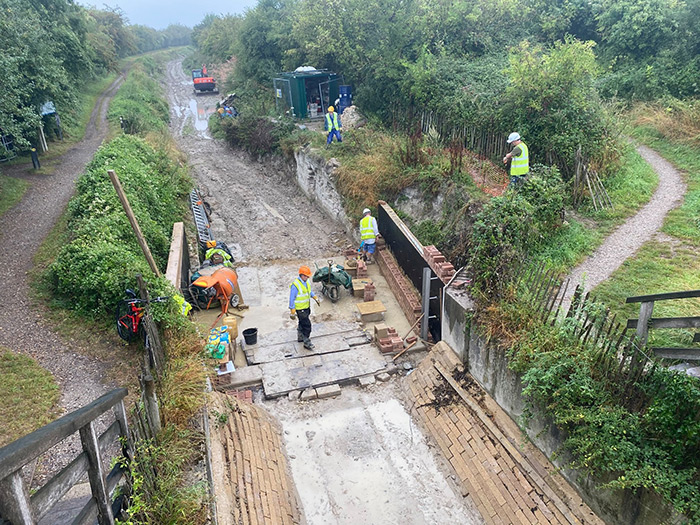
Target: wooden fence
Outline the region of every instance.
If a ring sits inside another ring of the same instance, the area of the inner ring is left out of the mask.
[[[700,317],[652,318],[654,303],[658,301],[700,297],[700,290],[690,290],[692,291],[676,292],[630,297],[626,298],[626,303],[640,303],[640,313],[638,319],[631,319],[627,321],[627,328],[636,329],[636,337],[641,345],[645,345],[648,338],[648,332],[650,328],[660,329],[665,328],[679,329],[700,328]],[[693,361],[700,361],[700,347],[688,348],[666,347],[652,347],[651,350],[659,357],[670,359],[679,359]],[[694,333],[693,343],[700,342],[700,333]]]
[[[122,452],[127,459],[131,457],[132,449],[123,401],[128,391],[122,388],[113,390],[86,406],[71,413],[0,449],[0,516],[15,525],[32,525],[51,512],[52,508],[87,472],[93,496],[74,520],[73,524],[94,523],[96,519],[100,525],[113,524],[116,510],[112,507],[112,494],[123,476],[125,468],[119,460],[108,474],[102,469],[105,463],[104,452],[112,443],[122,443]],[[22,468],[55,445],[75,433],[79,432],[83,451],[68,465],[30,496],[22,476]],[[95,428],[95,420],[112,408],[116,420],[98,437]]]
[[[639,396],[630,395],[641,376],[656,367],[656,360],[645,352],[644,343],[636,334],[628,335],[629,323],[625,326],[603,305],[591,297],[589,292],[584,294],[582,286],[576,286],[572,300],[565,312],[562,309],[564,297],[570,284],[570,280],[562,281],[553,272],[543,265],[521,272],[516,278],[516,283],[528,304],[544,323],[559,324],[564,330],[569,330],[582,346],[586,346],[594,350],[596,371],[617,386],[619,395],[624,402],[631,406]]]

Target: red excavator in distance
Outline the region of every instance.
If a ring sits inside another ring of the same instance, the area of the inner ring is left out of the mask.
[[[202,65],[202,69],[192,69],[192,76],[195,94],[206,93],[210,93],[214,94],[219,92],[216,86],[216,83],[214,78],[208,75],[206,65]]]

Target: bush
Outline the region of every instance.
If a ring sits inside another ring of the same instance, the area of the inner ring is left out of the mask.
[[[110,104],[108,115],[108,120],[119,125],[121,116],[122,128],[126,134],[140,134],[151,131],[165,130],[170,118],[168,105],[161,96],[161,89],[158,83],[145,72],[146,65],[136,64]],[[149,70],[153,67],[149,63]]]
[[[162,269],[167,262],[172,224],[180,219],[184,211],[184,198],[190,189],[190,183],[183,170],[170,161],[165,154],[152,148],[144,140],[131,136],[123,136],[101,147],[77,183],[77,194],[69,203],[69,226],[71,241],[61,249],[50,269],[55,294],[62,298],[69,307],[94,317],[111,310],[122,297],[125,287],[134,288],[134,274],[152,275],[106,171],[115,169],[156,262]]]
[[[243,115],[236,118],[223,119],[221,125],[228,143],[233,146],[243,149],[254,155],[264,155],[281,151],[282,139],[291,135],[297,128],[291,120],[281,120],[277,121],[267,118],[250,115]]]

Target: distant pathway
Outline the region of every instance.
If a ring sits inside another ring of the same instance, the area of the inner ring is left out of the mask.
[[[61,390],[60,406],[68,413],[91,402],[110,389],[103,382],[103,375],[107,366],[93,357],[82,355],[73,342],[64,340],[43,317],[40,305],[34,305],[30,295],[28,276],[33,267],[32,259],[45,238],[53,228],[74,192],[75,182],[107,135],[106,116],[109,102],[123,80],[121,76],[98,98],[83,139],[62,156],[52,175],[27,175],[27,165],[16,165],[3,169],[3,175],[26,179],[32,183],[21,201],[0,217],[0,267],[3,271],[4,285],[0,287],[0,345],[36,359],[41,366],[52,373]],[[55,447],[42,461],[45,470],[54,471],[76,455],[82,449],[75,438],[70,442]]]
[[[659,176],[659,184],[650,201],[609,236],[597,250],[572,271],[568,277],[571,281],[564,298],[563,306],[564,312],[570,303],[576,285],[583,283],[585,291],[589,291],[610,277],[615,270],[627,259],[635,254],[644,243],[652,238],[660,229],[667,214],[682,203],[687,188],[680,174],[673,166],[654,151],[644,146],[638,146],[637,151],[652,167]]]

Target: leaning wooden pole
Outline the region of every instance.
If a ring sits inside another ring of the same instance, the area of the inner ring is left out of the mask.
[[[157,267],[155,262],[137,221],[132,209],[124,192],[120,182],[114,170],[108,170],[108,174],[120,200],[136,236],[138,242],[151,269],[156,277],[160,277],[161,274]]]

